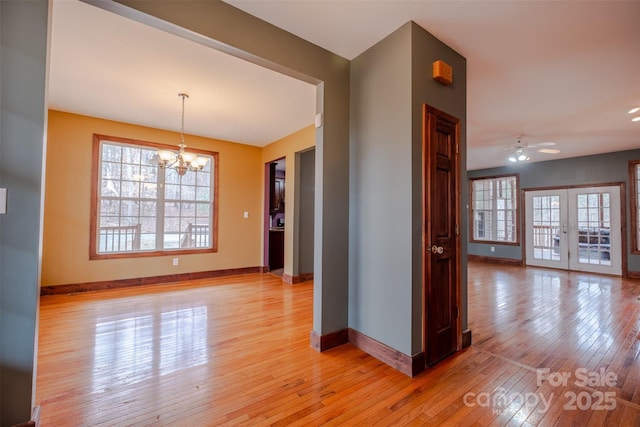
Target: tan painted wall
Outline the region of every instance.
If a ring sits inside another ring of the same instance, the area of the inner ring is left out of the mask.
[[[295,253],[297,246],[294,241],[294,226],[295,222],[294,217],[294,198],[296,193],[295,180],[297,164],[295,154],[315,146],[315,128],[313,124],[288,136],[270,144],[263,149],[262,158],[263,164],[262,168],[264,181],[264,164],[269,163],[273,161],[284,157],[286,161],[285,192],[285,242],[284,273],[293,276],[299,273],[293,270]],[[263,196],[263,207],[264,205],[264,194]]]
[[[187,146],[219,152],[219,251],[212,254],[192,254],[179,256],[179,266],[172,267],[172,256],[89,261],[90,183],[92,139],[93,133],[178,145],[179,137],[177,133],[56,111],[49,111],[44,218],[44,240],[43,244],[42,285],[47,286],[109,280],[258,266],[262,266],[262,229],[264,157],[263,148],[193,136],[185,135]],[[286,139],[267,151],[294,145]],[[249,211],[249,219],[243,219],[243,211]]]

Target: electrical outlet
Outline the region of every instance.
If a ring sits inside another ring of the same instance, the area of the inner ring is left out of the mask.
[[[175,257],[177,258],[173,258],[173,266],[178,266],[179,264],[179,258]]]
[[[491,246],[490,249],[491,252],[495,252],[495,246]]]
[[[249,212],[247,211],[244,212],[244,217],[245,219],[249,218]]]

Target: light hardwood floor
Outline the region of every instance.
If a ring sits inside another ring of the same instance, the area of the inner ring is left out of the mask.
[[[640,281],[551,270],[471,263],[469,267],[469,325],[473,332],[473,345],[411,379],[348,344],[319,354],[308,346],[312,320],[312,282],[289,286],[271,274],[256,274],[182,283],[41,298],[36,403],[41,406],[42,426],[163,426],[408,425],[485,426],[490,425],[627,426],[640,425]],[[605,374],[605,385],[583,384],[583,373],[595,380],[597,374]],[[551,376],[542,380],[545,367]]]

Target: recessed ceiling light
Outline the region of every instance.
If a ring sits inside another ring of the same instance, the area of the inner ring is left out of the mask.
[[[634,107],[628,111],[628,114],[633,114],[640,111],[640,107]]]

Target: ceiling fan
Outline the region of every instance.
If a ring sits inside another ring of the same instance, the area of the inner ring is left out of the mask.
[[[516,143],[509,147],[507,147],[503,150],[512,150],[515,152],[507,159],[512,162],[515,163],[526,161],[530,159],[527,153],[528,150],[540,147],[549,147],[557,145],[553,142],[542,142],[533,144],[529,144],[522,141],[522,135],[517,134],[516,136]],[[547,148],[539,148],[537,151],[541,153],[550,154],[556,154],[560,152],[560,150]]]

